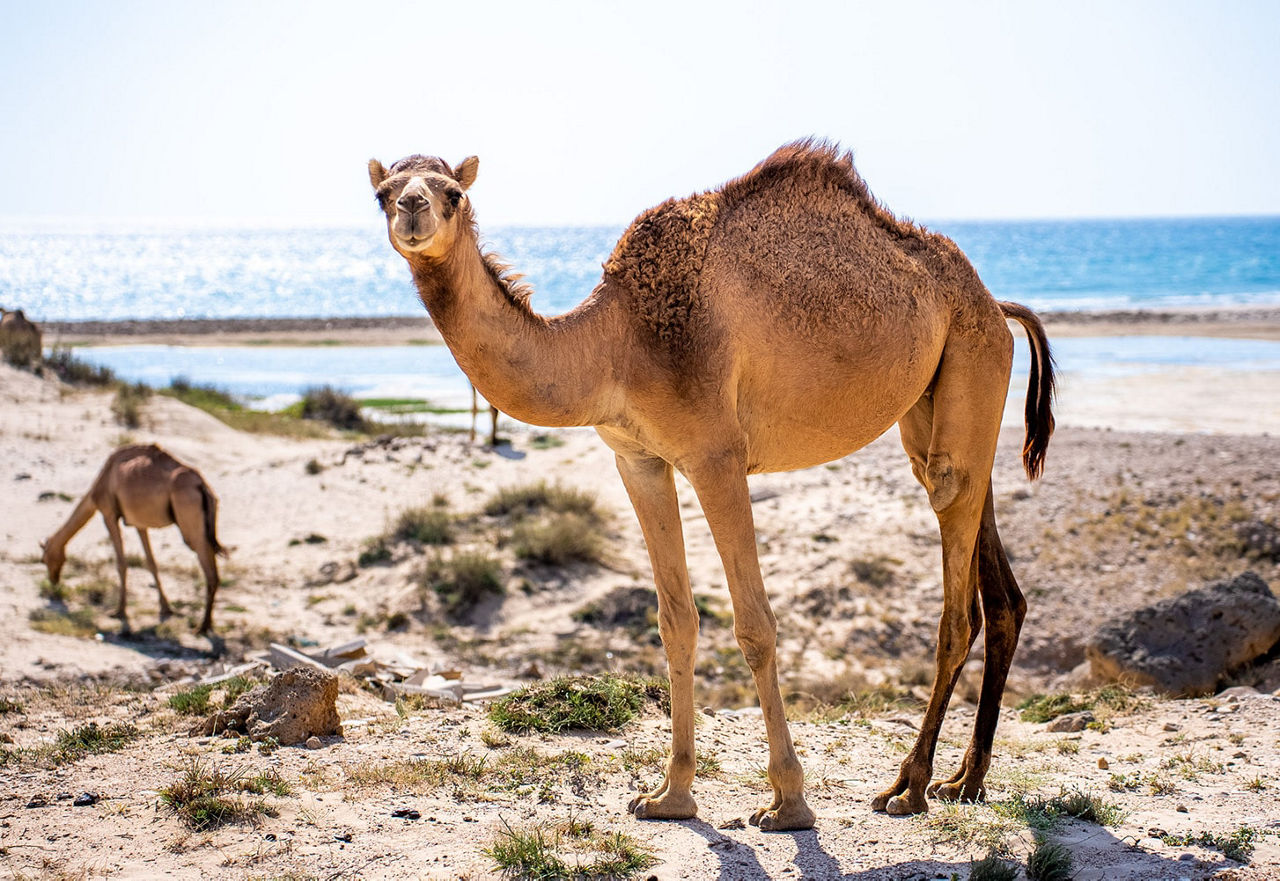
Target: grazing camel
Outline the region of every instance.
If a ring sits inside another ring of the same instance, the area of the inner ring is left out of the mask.
[[[27,319],[21,309],[15,310],[0,309],[0,353],[6,361],[16,366],[22,367],[39,364],[42,357],[42,336],[38,326]]]
[[[100,511],[114,547],[120,584],[119,600],[114,616],[122,620],[126,632],[129,627],[126,611],[126,566],[120,522],[136,527],[158,593],[161,620],[173,614],[162,587],[146,529],[177,524],[184,541],[197,555],[207,585],[203,620],[197,632],[203,635],[211,633],[213,600],[220,582],[215,556],[227,554],[216,538],[217,499],[199,472],[154,445],[128,445],[113,452],[65,524],[42,543],[43,557],[51,584],[59,583],[67,542],[87,523],[95,511]]]
[[[469,156],[453,168],[441,159],[414,154],[387,167],[372,159],[368,169],[393,247],[407,260],[422,301],[463,370],[491,403],[521,421],[549,426],[592,425],[612,450],[647,543],[659,599],[659,624],[671,681],[672,752],[662,784],[629,804],[639,818],[689,818],[696,814],[693,679],[698,622],[687,571],[673,469],[685,474],[697,494],[726,571],[735,617],[735,635],[754,676],[768,737],[772,801],[750,819],[765,830],[809,828],[815,819],[803,796],[803,775],[786,722],[776,669],[776,622],[761,579],[747,474],[804,468],[837,459],[871,442],[896,422],[914,473],[936,513],[942,540],[943,600],[934,684],[916,742],[891,786],[873,800],[872,808],[899,815],[927,811],[926,796],[969,800],[983,797],[1000,700],[1026,608],[997,534],[990,479],[1014,349],[1006,318],[1023,325],[1032,343],[1023,461],[1030,478],[1039,476],[1053,424],[1050,408],[1053,379],[1047,339],[1036,315],[1020,305],[996,302],[953,241],[896,218],[873,198],[847,155],[822,142],[802,141],[782,147],[746,174],[712,191],[666,202],[640,215],[618,241],[596,289],[572,312],[549,319],[531,312],[528,293],[493,255],[482,253],[467,190],[477,177],[478,159]],[[978,629],[986,624],[986,649],[981,696],[970,746],[956,775],[930,785],[935,746],[948,700]]]

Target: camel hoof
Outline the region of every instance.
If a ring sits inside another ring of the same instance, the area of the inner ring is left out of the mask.
[[[884,812],[888,803],[897,793],[890,791],[878,795],[871,801],[871,809],[875,812]]]
[[[677,820],[690,819],[696,816],[697,812],[696,802],[691,795],[675,796],[669,792],[657,797],[640,796],[632,800],[628,809],[637,819],[673,819]]]
[[[802,830],[813,828],[817,817],[802,798],[798,798],[777,808],[772,807],[760,809],[751,816],[750,823],[757,826],[763,831],[779,831]]]
[[[904,816],[922,813],[927,813],[928,809],[927,803],[923,796],[919,796],[915,799],[911,798],[913,794],[909,791],[889,799],[884,809],[890,816]]]
[[[958,798],[960,790],[960,784],[947,781],[936,781],[928,786],[926,790],[927,797],[932,798],[936,798],[945,801],[953,801]]]

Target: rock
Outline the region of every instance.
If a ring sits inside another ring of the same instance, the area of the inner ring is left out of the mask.
[[[313,735],[313,736],[307,738],[305,744],[308,749],[315,750],[322,748],[323,744],[319,737]]]
[[[1094,715],[1088,710],[1074,713],[1063,714],[1050,721],[1046,727],[1046,731],[1057,733],[1066,733],[1082,731],[1095,720]]]
[[[97,793],[87,792],[83,792],[74,799],[73,806],[77,807],[90,806],[96,804],[99,799]]]
[[[403,808],[392,811],[392,817],[397,818],[402,818],[412,820],[416,820],[420,819],[420,813],[416,810]]]
[[[336,706],[338,690],[337,677],[330,672],[309,667],[297,667],[278,674],[269,682],[241,695],[229,709],[215,713],[191,729],[190,736],[198,736],[234,732],[246,735],[257,742],[271,738],[284,745],[301,743],[313,736],[342,735],[342,729]]]
[[[1104,757],[1099,757],[1097,761],[1097,767],[1100,769],[1105,770],[1109,769],[1109,764],[1108,760]]]
[[[1176,723],[1172,722],[1166,722],[1163,727],[1164,732],[1175,732],[1180,730],[1181,726]]]
[[[1242,698],[1254,698],[1263,696],[1258,690],[1249,686],[1235,686],[1223,690],[1216,696],[1231,702],[1235,702]]]
[[[1163,601],[1105,622],[1085,648],[1094,676],[1103,681],[1123,681],[1136,686],[1148,685],[1172,695],[1191,696],[1212,693],[1221,679],[1232,670],[1257,658],[1280,640],[1280,603],[1260,576],[1249,571],[1228,582],[1222,582]]]

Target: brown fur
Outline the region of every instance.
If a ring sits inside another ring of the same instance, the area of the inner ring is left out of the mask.
[[[38,364],[42,361],[42,336],[38,326],[26,318],[24,312],[20,310],[0,310],[0,353],[6,360],[16,366],[26,366]]]
[[[227,555],[216,536],[217,498],[197,471],[153,444],[125,446],[114,451],[107,459],[91,487],[63,526],[41,545],[50,582],[59,583],[67,543],[87,523],[95,511],[100,512],[114,546],[121,590],[115,614],[128,630],[126,610],[126,566],[119,520],[136,528],[158,593],[161,619],[172,614],[161,584],[146,530],[177,524],[184,541],[196,553],[206,581],[206,602],[199,634],[211,633],[213,600],[220,582],[214,555]]]
[[[451,215],[450,188],[471,186],[477,163],[454,179],[446,164],[414,157],[387,170],[372,160],[369,175],[386,214],[389,240],[408,262],[419,293],[459,364],[486,399],[522,421],[545,425],[593,425],[613,451],[648,547],[659,599],[659,625],[671,677],[672,753],[663,784],[631,802],[638,818],[686,818],[694,815],[693,683],[698,627],[687,571],[674,472],[679,469],[696,491],[723,562],[734,609],[735,634],[756,682],[769,743],[772,801],[751,818],[764,829],[808,828],[814,818],[803,797],[803,773],[790,738],[777,679],[776,622],[760,574],[747,474],[807,467],[847,455],[897,424],[912,468],[936,513],[942,540],[943,597],[934,685],[917,740],[892,786],[873,800],[873,808],[901,814],[927,810],[927,796],[981,798],[1001,697],[1026,607],[998,538],[990,478],[1012,359],[1009,317],[1025,327],[1034,348],[1024,458],[1029,476],[1039,475],[1051,429],[1052,363],[1043,329],[1029,309],[995,302],[954,242],[892,215],[872,197],[848,156],[825,144],[805,140],[783,147],[746,175],[707,193],[665,203],[639,216],[614,249],[600,284],[573,312],[552,318],[535,315],[493,257],[481,253],[468,199]],[[930,785],[936,740],[955,682],[980,627],[987,629],[987,658],[971,746],[957,775]]]

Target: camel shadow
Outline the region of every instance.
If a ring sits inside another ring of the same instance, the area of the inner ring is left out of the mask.
[[[207,637],[210,646],[206,649],[185,644],[179,639],[169,635],[158,624],[141,628],[132,628],[101,632],[103,642],[131,650],[157,660],[208,660],[222,657],[227,651],[226,639],[215,634]]]
[[[519,461],[527,458],[527,452],[516,450],[510,440],[505,438],[502,438],[498,440],[496,445],[491,448],[494,453],[504,458],[515,461]]]
[[[1131,839],[1118,838],[1107,828],[1080,821],[1064,823],[1050,839],[1070,851],[1077,869],[1095,869],[1088,877],[1129,879],[1162,878],[1211,878],[1216,872],[1238,865],[1224,856],[1215,860],[1189,859],[1185,853],[1170,857],[1141,848]],[[817,881],[885,881],[967,878],[973,865],[972,860],[918,859],[848,870],[823,845],[822,838],[842,833],[815,828],[792,832],[759,834],[770,842],[790,837],[795,843],[796,851],[791,863],[799,878]],[[719,862],[718,881],[746,881],[776,877],[759,860],[755,843],[738,840],[697,818],[677,823],[702,837]],[[1100,874],[1096,873],[1099,866],[1109,867]],[[974,861],[985,854],[975,854]],[[670,866],[678,872],[680,866]]]

